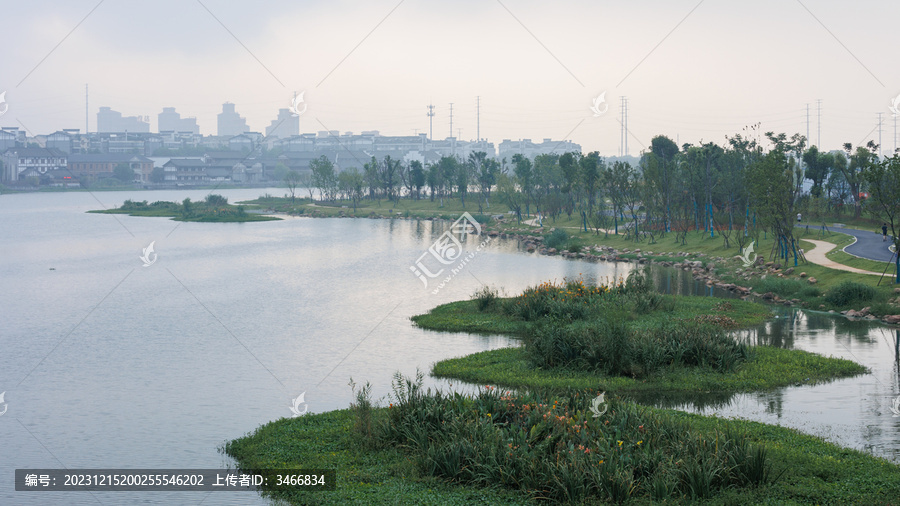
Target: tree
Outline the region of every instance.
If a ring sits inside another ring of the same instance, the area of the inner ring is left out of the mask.
[[[858,146],[854,152],[852,143],[845,143],[843,146],[849,160],[849,164],[844,164],[841,168],[845,179],[849,187],[854,203],[854,217],[859,218],[861,214],[861,185],[863,181],[861,173],[868,169],[876,163],[878,159],[877,151],[879,146],[870,140],[865,146]]]
[[[165,170],[161,167],[154,167],[150,175],[150,181],[154,183],[163,183],[165,180]]]
[[[810,192],[814,197],[818,197],[822,195],[823,185],[829,174],[834,164],[834,156],[829,153],[821,153],[816,146],[811,146],[803,155],[803,161],[806,166],[806,178],[811,180],[813,184]]]
[[[205,198],[205,202],[208,207],[216,208],[228,206],[227,198],[221,195],[217,194],[208,194]]]
[[[897,228],[900,217],[900,155],[896,154],[889,158],[885,159],[880,162],[867,166],[860,175],[867,184],[870,196],[867,202],[867,206],[871,206],[871,213],[889,225],[896,251],[900,251],[900,239]],[[894,255],[896,272],[895,283],[900,283],[900,255]]]
[[[278,162],[272,170],[271,177],[276,181],[284,181],[290,169],[288,166],[281,162]]]
[[[360,201],[364,195],[365,180],[363,176],[356,167],[338,173],[338,183],[340,191],[346,195],[351,201],[355,212]]]
[[[301,182],[301,178],[300,174],[296,171],[291,170],[284,175],[283,179],[289,190],[291,194],[291,200],[293,205],[295,199],[295,189],[299,186]]]
[[[395,197],[395,187],[397,186],[400,174],[400,170],[401,160],[394,160],[387,154],[379,165],[378,170],[382,188],[386,191],[387,196],[389,200],[393,201]]]
[[[530,214],[530,206],[534,192],[534,188],[533,165],[530,159],[521,154],[514,154],[511,161],[514,165],[514,174],[520,189],[525,197],[525,211],[526,215]]]
[[[426,175],[421,162],[417,160],[412,160],[410,164],[409,172],[410,186],[415,189],[416,200],[419,200],[421,188],[425,186],[426,182]]]
[[[796,242],[794,238],[794,223],[795,207],[802,183],[801,169],[792,158],[788,158],[782,148],[777,147],[747,169],[747,185],[760,221],[778,239],[773,252],[786,261],[793,257],[796,266],[798,257]]]
[[[113,174],[114,177],[124,183],[129,183],[134,181],[135,174],[132,168],[126,163],[118,163],[114,169]]]
[[[335,169],[333,164],[324,154],[321,157],[310,161],[310,167],[312,174],[312,181],[316,188],[319,189],[322,199],[327,199],[334,200],[334,194],[337,187],[337,183]]]
[[[508,208],[516,214],[517,222],[521,223],[522,215],[522,205],[524,198],[524,194],[518,190],[517,185],[518,183],[515,176],[510,176],[506,174],[500,174],[497,179],[497,193],[502,202],[506,204]]]
[[[194,210],[193,204],[189,198],[185,198],[182,203],[182,214],[183,218],[190,218],[193,214],[193,208]]]

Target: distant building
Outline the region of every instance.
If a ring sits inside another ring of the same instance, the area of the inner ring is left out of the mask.
[[[63,152],[70,154],[79,150],[80,146],[80,129],[63,129],[65,130],[55,132],[47,136],[45,142],[45,147],[58,149]]]
[[[32,175],[43,175],[52,170],[67,169],[67,154],[55,148],[16,147],[7,150],[2,154],[3,166],[2,180],[10,182],[18,181],[21,175],[27,171]]]
[[[279,109],[277,117],[270,124],[266,129],[266,137],[288,138],[295,135],[299,135],[299,116],[294,116],[289,109]]]
[[[158,114],[158,133],[169,132],[199,134],[199,127],[196,118],[192,117],[185,118],[181,118],[180,114],[176,112],[174,107],[164,107],[162,112]]]
[[[500,143],[498,156],[501,160],[505,158],[509,162],[515,154],[520,154],[532,160],[533,161],[536,156],[544,154],[562,154],[568,152],[582,152],[582,146],[567,140],[557,141],[545,138],[542,143],[535,143],[528,139],[524,139],[516,141],[505,139]]]
[[[245,118],[241,117],[235,110],[235,105],[231,103],[224,103],[222,112],[217,115],[217,135],[233,137],[249,131]]]
[[[196,158],[172,158],[163,165],[164,173],[164,179],[166,183],[174,183],[180,185],[191,185],[202,184],[208,182],[209,178],[206,171],[207,167],[207,163],[202,159]]]
[[[13,130],[8,130],[5,128],[2,130],[0,130],[0,154],[8,149],[16,147],[18,138],[17,131]]]
[[[127,164],[135,174],[135,180],[149,183],[154,165],[152,160],[142,155],[113,153],[102,153],[100,154],[73,154],[68,157],[68,171],[75,176],[93,179],[111,176],[118,164]]]
[[[144,133],[150,133],[149,117],[145,119],[140,116],[123,117],[121,113],[113,110],[109,107],[100,107],[97,117],[98,132],[121,132]]]

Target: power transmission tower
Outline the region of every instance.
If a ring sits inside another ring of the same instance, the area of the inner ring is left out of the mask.
[[[449,137],[453,137],[452,131],[453,129],[453,103],[450,103],[450,117],[449,115],[450,121],[450,128]]]
[[[807,137],[807,143],[809,144],[811,143],[810,139],[809,124],[809,103],[807,103],[806,106],[806,128],[807,134],[806,139]]]
[[[624,155],[628,157],[628,104],[627,97],[624,97],[625,107],[625,118],[624,129],[625,139],[624,148],[625,152]]]
[[[822,99],[817,99],[817,137],[817,146],[821,147],[821,105]]]
[[[477,116],[476,125],[477,123],[476,132],[477,132],[476,137],[477,137],[476,142],[480,142],[481,138],[480,137],[480,97],[479,95],[476,99]]]
[[[620,97],[620,144],[619,155],[622,156],[624,155],[625,136],[625,116],[624,101],[624,97]]]
[[[435,114],[434,113],[434,106],[430,104],[430,105],[427,106],[428,110],[427,116],[429,117],[429,139],[433,141],[433,118]]]

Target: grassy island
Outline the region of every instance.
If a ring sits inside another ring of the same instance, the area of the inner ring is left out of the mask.
[[[202,201],[192,202],[189,197],[180,203],[161,201],[154,202],[126,200],[121,207],[112,209],[88,211],[93,213],[114,214],[127,214],[133,216],[168,217],[176,221],[211,222],[247,222],[279,220],[281,218],[246,212],[244,206],[229,204],[226,197],[215,194],[210,194]]]
[[[589,287],[578,281],[539,285],[514,298],[502,299],[491,289],[482,290],[474,300],[445,304],[412,319],[420,327],[433,330],[503,334],[522,338],[523,346],[489,351],[437,362],[432,374],[479,384],[493,384],[512,388],[595,389],[629,396],[649,392],[693,395],[699,393],[757,391],[803,383],[808,384],[865,373],[867,369],[849,360],[824,357],[803,351],[766,347],[750,347],[736,341],[726,331],[758,325],[771,315],[765,306],[750,301],[663,295],[652,290],[644,274],[635,272],[627,281],[611,287]]]
[[[627,280],[611,286],[587,286],[578,281],[536,286],[515,297],[503,299],[494,290],[484,289],[473,300],[444,305],[413,319],[418,326],[439,330],[501,333],[521,338],[524,346],[440,362],[434,374],[483,383],[472,396],[423,389],[423,373],[409,379],[395,374],[391,396],[381,401],[372,401],[368,384],[359,388],[351,381],[356,398],[350,409],[272,422],[223,447],[244,468],[336,468],[338,476],[335,491],[263,490],[265,495],[295,504],[397,503],[436,504],[524,504],[539,501],[585,504],[617,503],[640,504],[891,504],[900,494],[900,469],[892,463],[788,429],[749,421],[729,420],[643,406],[624,397],[649,390],[669,390],[689,395],[705,389],[729,392],[764,389],[800,382],[824,381],[865,372],[866,368],[848,361],[796,351],[746,346],[726,331],[764,322],[770,313],[761,305],[738,300],[662,296],[651,289],[646,274],[634,272]]]

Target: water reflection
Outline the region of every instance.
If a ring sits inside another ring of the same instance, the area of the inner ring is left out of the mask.
[[[718,416],[740,418],[795,428],[846,447],[856,448],[900,463],[900,418],[894,417],[890,410],[891,400],[900,394],[900,368],[898,364],[900,333],[877,322],[863,320],[855,321],[825,313],[781,309],[774,319],[754,329],[737,332],[738,337],[754,345],[803,350],[850,360],[868,367],[871,373],[821,384],[791,386],[770,391],[728,395],[705,393],[697,395],[646,395],[635,400],[656,406]]]

